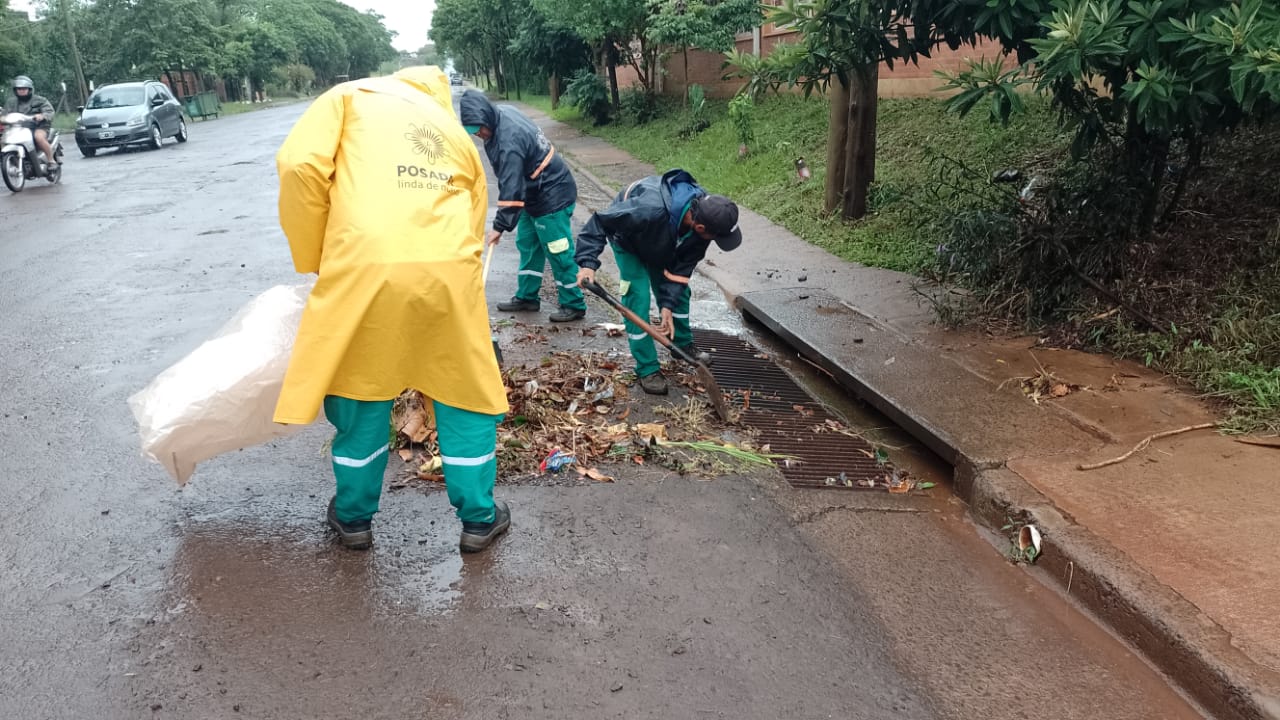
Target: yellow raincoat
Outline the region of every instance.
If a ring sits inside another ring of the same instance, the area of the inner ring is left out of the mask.
[[[473,142],[455,118],[446,75],[434,66],[405,69],[393,76],[354,81],[335,87],[316,100],[295,125],[276,157],[280,180],[279,215],[298,273],[319,273],[305,309],[274,419],[281,424],[308,424],[316,419],[326,394],[367,401],[390,400],[411,387],[451,407],[497,415],[508,411],[504,386],[492,347],[481,274],[481,255],[488,200],[485,173]]]

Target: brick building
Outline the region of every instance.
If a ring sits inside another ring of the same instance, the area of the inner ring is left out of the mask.
[[[974,46],[963,46],[956,50],[943,46],[934,49],[931,58],[920,58],[919,64],[899,63],[891,70],[882,65],[879,77],[879,97],[915,97],[939,94],[938,87],[943,83],[932,74],[937,70],[955,71],[963,68],[969,59],[995,58],[1000,52],[999,45],[981,44]],[[702,86],[708,97],[728,98],[735,94],[745,83],[740,79],[722,80],[724,55],[693,49],[688,51],[689,65],[689,83]],[[798,31],[767,23],[753,32],[741,33],[734,40],[738,52],[768,55],[778,43],[799,41]],[[677,51],[665,63],[665,75],[660,74],[657,87],[662,94],[681,97],[685,91],[684,56]],[[624,89],[639,81],[634,69],[628,66],[617,69],[619,88]]]
[[[208,90],[216,92],[219,100],[225,103],[228,99],[224,82],[218,78],[211,79],[199,77],[196,73],[190,70],[179,71],[174,70],[161,73],[159,80],[166,85],[174,96],[180,100],[186,97]]]

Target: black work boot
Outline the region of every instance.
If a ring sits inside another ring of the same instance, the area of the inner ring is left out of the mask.
[[[668,384],[661,372],[656,372],[639,378],[639,383],[641,387],[647,394],[656,395],[666,395],[668,392]]]
[[[586,314],[586,309],[578,309],[562,307],[557,312],[550,315],[549,321],[559,323],[570,322],[583,319]]]
[[[501,302],[497,304],[497,310],[504,312],[531,312],[540,310],[540,300],[528,300],[515,296],[508,301]]]
[[[684,353],[693,358],[703,365],[709,367],[713,364],[713,356],[708,352],[699,350],[693,345],[679,347]],[[683,360],[673,349],[670,354],[673,360]]]
[[[485,549],[510,527],[510,512],[506,501],[497,500],[495,504],[495,510],[494,521],[487,523],[464,522],[459,545],[461,551],[465,553],[479,552]]]
[[[359,522],[345,523],[338,519],[336,512],[336,497],[330,500],[327,512],[327,521],[329,526],[338,533],[340,544],[350,549],[361,550],[368,549],[372,544],[373,536],[371,528],[371,522],[367,520]]]

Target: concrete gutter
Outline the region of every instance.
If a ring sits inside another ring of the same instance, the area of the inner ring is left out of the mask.
[[[752,291],[749,282],[729,271],[712,266],[698,271],[716,282],[744,314],[766,326],[808,359],[833,375],[846,389],[874,406],[955,467],[955,492],[969,504],[973,517],[997,532],[1009,521],[1037,524],[1047,544],[1032,573],[1056,585],[1130,643],[1204,709],[1223,720],[1280,720],[1280,691],[1273,673],[1234,647],[1229,633],[1119,550],[1060,511],[1047,497],[1005,465],[1021,451],[1010,439],[1031,432],[1052,440],[1058,453],[1094,449],[1109,438],[1104,430],[1085,425],[1064,414],[1029,412],[1026,400],[1001,392],[921,343],[815,287]],[[594,185],[606,198],[617,193],[567,152],[577,175]],[[822,321],[806,327],[802,318],[821,306]],[[764,220],[744,210],[747,221]],[[974,413],[980,413],[983,421],[975,424]]]
[[[1111,544],[1061,512],[1050,499],[1004,465],[1025,450],[1017,439],[1027,437],[1046,438],[1046,453],[1080,452],[1104,440],[1064,414],[1041,412],[1012,392],[1001,392],[954,363],[939,358],[935,348],[883,332],[868,332],[875,322],[820,290],[749,291],[736,299],[739,308],[831,374],[837,382],[884,413],[954,466],[955,489],[976,519],[997,532],[1008,523],[1037,525],[1046,541],[1044,553],[1037,561],[1038,575],[1056,584],[1140,651],[1206,710],[1225,720],[1280,720],[1280,701],[1266,689],[1271,673],[1234,647],[1229,633]],[[805,316],[821,319],[807,325]]]

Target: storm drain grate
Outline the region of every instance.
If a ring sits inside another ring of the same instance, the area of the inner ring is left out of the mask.
[[[695,341],[699,348],[710,352],[714,360],[710,369],[717,381],[736,407],[744,406],[744,396],[749,398],[742,416],[742,423],[759,431],[761,444],[768,444],[773,452],[793,456],[791,463],[776,461],[782,474],[792,486],[826,488],[828,477],[851,481],[852,487],[839,481],[833,486],[847,489],[871,489],[858,482],[882,477],[886,471],[874,459],[874,447],[864,440],[835,432],[815,432],[814,428],[826,424],[827,420],[842,422],[811,397],[764,352],[740,338],[710,330],[694,330]]]

